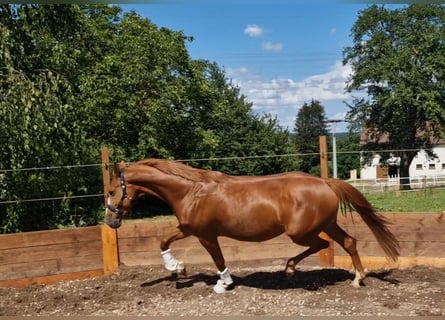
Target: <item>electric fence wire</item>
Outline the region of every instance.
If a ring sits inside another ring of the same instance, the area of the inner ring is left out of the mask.
[[[245,156],[222,157],[208,158],[182,159],[174,160],[180,162],[187,162],[218,161],[241,160],[248,160],[272,158],[297,157],[311,156],[320,155],[318,151],[313,153],[295,153],[283,154],[267,155]],[[36,171],[51,170],[70,169],[96,167],[103,167],[106,165],[102,163],[98,164],[68,165],[62,166],[56,166],[36,167],[9,169],[0,169],[0,175],[12,172],[19,172]],[[52,197],[29,199],[21,199],[0,201],[0,205],[7,204],[16,204],[29,202],[50,201],[99,197],[104,197],[103,193],[98,194],[92,194],[68,196]],[[384,153],[410,151],[419,151],[425,149],[395,149],[393,150],[363,151],[337,151],[336,154],[352,154],[363,155],[369,153],[373,154],[376,153]],[[327,155],[334,153],[328,150]]]

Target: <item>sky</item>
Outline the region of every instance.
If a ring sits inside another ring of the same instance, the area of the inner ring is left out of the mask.
[[[304,1],[267,0],[209,1],[177,1],[155,1],[143,4],[125,4],[119,5],[125,12],[133,10],[141,16],[148,19],[159,27],[166,27],[173,30],[181,31],[195,39],[187,46],[192,59],[205,59],[216,63],[225,70],[227,76],[241,91],[253,105],[253,111],[259,115],[267,113],[277,117],[281,126],[293,131],[295,119],[299,110],[304,103],[310,103],[312,99],[317,100],[325,107],[327,119],[343,119],[349,109],[345,102],[351,103],[353,96],[345,91],[346,82],[351,73],[350,66],[342,64],[343,52],[344,48],[352,45],[351,29],[357,18],[360,10],[366,9],[369,5],[362,3],[340,3],[321,1],[308,2]],[[344,131],[346,123],[336,123],[336,130]]]

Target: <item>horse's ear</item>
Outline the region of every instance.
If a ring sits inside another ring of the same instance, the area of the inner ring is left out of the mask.
[[[125,162],[123,161],[121,161],[119,165],[119,171],[123,171],[126,167],[127,166]]]

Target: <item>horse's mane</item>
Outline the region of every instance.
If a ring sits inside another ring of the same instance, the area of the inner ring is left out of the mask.
[[[134,165],[150,166],[166,174],[178,176],[182,178],[196,182],[221,182],[232,179],[232,177],[228,175],[218,171],[214,171],[195,168],[187,165],[177,161],[165,160],[151,158],[143,160],[134,163]]]

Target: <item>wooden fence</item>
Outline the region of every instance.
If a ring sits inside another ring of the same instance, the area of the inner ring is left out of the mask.
[[[21,287],[30,285],[55,283],[60,280],[66,280],[106,275],[116,271],[118,265],[116,232],[107,226],[96,226],[70,229],[42,231],[0,235],[0,286],[7,287]]]
[[[63,280],[107,275],[118,270],[119,263],[130,266],[139,265],[161,265],[159,242],[175,225],[175,220],[165,221],[125,221],[121,228],[114,230],[105,225],[101,226],[0,235],[0,287],[20,287],[37,284],[48,284]],[[394,263],[387,260],[372,234],[357,215],[344,217],[339,214],[339,222],[350,234],[358,239],[358,249],[365,267],[369,269],[392,268],[402,268],[418,265],[427,265],[445,268],[445,220],[444,213],[387,213],[386,216],[394,222],[392,229],[401,245],[401,257],[398,262]],[[267,260],[270,264],[283,265],[287,259],[304,249],[293,244],[288,237],[283,235],[270,240],[258,243],[245,243],[226,238],[220,239],[222,249],[229,266],[231,261]],[[212,262],[210,258],[194,236],[172,243],[172,249],[176,256],[187,264]],[[334,263],[336,267],[348,269],[352,268],[349,256],[338,246],[334,245]],[[303,261],[305,265],[318,266],[320,259],[315,255]]]

